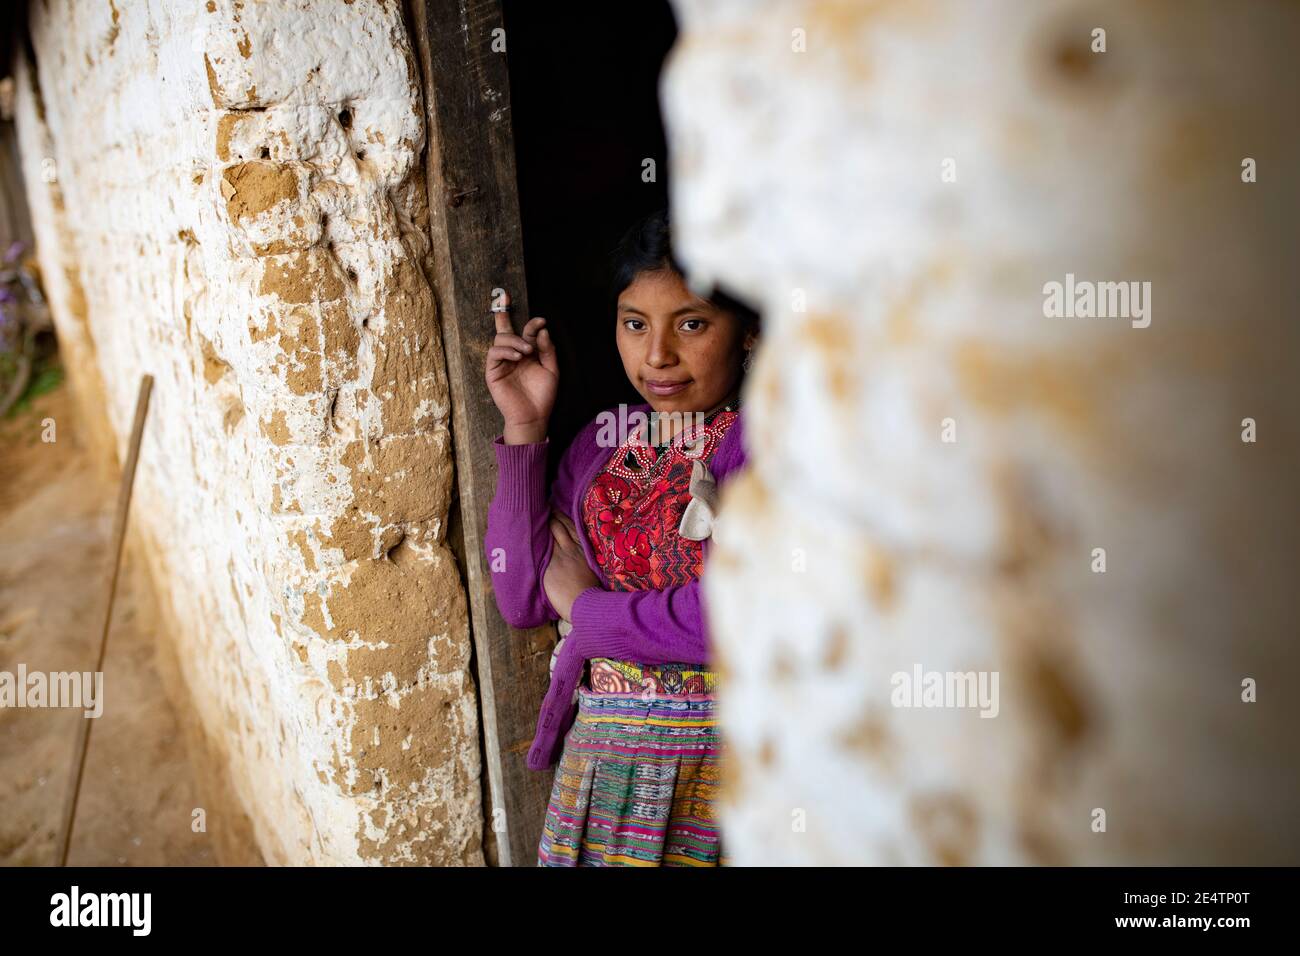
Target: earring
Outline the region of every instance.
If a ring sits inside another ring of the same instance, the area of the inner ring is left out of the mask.
[[[745,348],[746,354],[743,364],[743,369],[747,372],[751,369],[753,358],[753,350],[751,346],[750,348]]]

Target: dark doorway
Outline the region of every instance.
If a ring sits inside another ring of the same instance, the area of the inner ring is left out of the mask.
[[[540,3],[535,0],[503,0],[519,201],[530,316],[514,316],[517,329],[533,315],[545,316],[558,350],[561,387],[551,422],[551,478],[572,437],[604,407],[643,400],[627,380],[615,344],[615,317],[609,293],[609,253],[621,235],[637,218],[667,204],[667,154],[658,96],[659,71],[677,33],[668,0],[622,4],[603,2]],[[654,159],[656,182],[643,181],[644,160]]]

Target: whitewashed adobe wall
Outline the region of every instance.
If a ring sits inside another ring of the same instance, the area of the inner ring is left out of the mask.
[[[481,863],[480,753],[464,594],[445,537],[452,469],[444,359],[424,262],[428,249],[420,88],[400,5],[392,2],[262,3],[233,0],[51,0],[30,5],[39,91],[26,84],[22,112],[24,159],[47,275],[72,277],[84,296],[84,316],[55,299],[59,332],[85,347],[71,358],[74,379],[102,373],[102,401],[123,448],[142,372],[157,377],[133,512],[190,692],[209,737],[218,742],[268,863]],[[57,171],[57,195],[41,173],[46,157]]]
[[[683,33],[664,78],[677,245],[702,284],[719,279],[763,308],[766,338],[749,392],[751,471],[728,489],[707,591],[725,674],[722,709],[731,748],[723,824],[737,863],[1294,863],[1300,856],[1296,796],[1295,619],[1298,327],[1295,320],[1296,96],[1292,73],[1300,10],[1294,3],[820,2],[809,0],[673,0]],[[1150,282],[1150,317],[1047,317],[1043,286],[1066,279]],[[998,713],[894,706],[894,674],[997,672]],[[1244,160],[1255,159],[1257,182],[1243,182]],[[1092,50],[1097,27],[1105,30],[1106,52]]]

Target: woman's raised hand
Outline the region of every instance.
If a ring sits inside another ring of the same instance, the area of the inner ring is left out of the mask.
[[[559,374],[555,350],[543,317],[534,317],[525,326],[520,335],[514,334],[507,311],[496,311],[495,316],[496,336],[486,355],[486,381],[493,400],[504,419],[504,441],[508,444],[539,442],[546,437],[547,424],[557,395]]]

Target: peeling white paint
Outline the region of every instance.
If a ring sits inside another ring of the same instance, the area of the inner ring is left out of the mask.
[[[132,516],[147,550],[191,697],[208,733],[227,747],[231,777],[269,863],[481,862],[480,758],[464,599],[453,563],[423,560],[401,570],[372,552],[398,529],[427,556],[445,551],[442,530],[450,489],[446,381],[432,301],[419,264],[427,251],[421,98],[400,8],[374,0],[313,5],[159,0],[116,0],[114,5],[57,0],[32,6],[32,32],[45,113],[43,126],[27,89],[23,141],[57,155],[66,218],[37,195],[38,227],[65,240],[41,244],[61,339],[86,342],[70,362],[75,380],[103,372],[102,401],[122,449],[128,435],[140,373],[156,377]],[[387,718],[378,708],[399,708],[425,671],[443,678],[432,692],[455,693],[442,726],[405,726],[379,755],[360,752]],[[378,682],[383,674],[396,684],[387,701],[346,697],[339,681]],[[58,280],[70,271],[85,289],[84,323]],[[434,629],[450,635],[437,651],[406,657]],[[25,155],[30,191],[47,188],[29,174],[41,156]],[[374,774],[382,786],[359,794],[353,787]],[[365,605],[377,593],[392,594],[392,607]],[[373,826],[374,809],[392,826]]]

